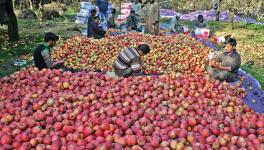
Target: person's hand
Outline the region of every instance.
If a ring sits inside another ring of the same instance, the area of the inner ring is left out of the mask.
[[[220,64],[219,62],[215,61],[211,61],[211,65],[216,68],[219,68]]]
[[[214,67],[215,63],[215,61],[213,60],[211,61],[209,61],[210,66]]]
[[[60,60],[55,63],[57,64],[63,64],[64,62],[64,60]]]

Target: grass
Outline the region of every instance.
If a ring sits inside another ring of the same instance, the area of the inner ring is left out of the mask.
[[[13,72],[17,71],[22,67],[16,67],[12,65],[13,61],[17,59],[22,55],[32,54],[36,46],[42,43],[44,34],[49,31],[54,32],[61,36],[65,39],[72,36],[77,34],[76,32],[70,33],[69,29],[76,27],[74,23],[74,17],[76,13],[74,9],[68,9],[64,15],[64,16],[49,21],[41,22],[33,20],[24,20],[18,19],[20,38],[18,42],[13,43],[9,43],[5,40],[7,30],[0,29],[0,57],[0,77],[12,74]],[[228,23],[212,21],[214,22],[209,22],[210,29],[211,27],[212,36],[222,36],[230,34],[237,39],[238,43],[237,48],[241,55],[243,60],[241,68],[255,77],[260,83],[264,90],[264,29],[264,25],[260,25],[241,23],[234,23],[236,29],[232,30]],[[193,22],[189,21],[182,21],[179,23],[192,27]],[[254,65],[250,68],[244,64],[248,61],[254,61]],[[169,22],[169,19],[162,19],[161,22]],[[1,35],[3,40],[1,41]]]
[[[73,9],[68,9],[64,15],[64,16],[43,22],[39,22],[38,20],[22,19],[18,19],[19,30],[20,40],[16,42],[12,43],[7,43],[7,28],[0,28],[0,49],[1,47],[0,54],[0,77],[4,76],[9,75],[25,66],[18,67],[13,65],[13,61],[18,59],[22,56],[28,55],[32,54],[37,46],[43,42],[43,39],[46,32],[54,32],[65,39],[66,39],[74,35],[78,34],[78,32],[70,30],[77,26],[74,23],[74,17],[76,14]],[[60,42],[64,42],[61,39]]]

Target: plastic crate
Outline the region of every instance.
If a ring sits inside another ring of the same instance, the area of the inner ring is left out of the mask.
[[[195,31],[195,34],[196,38],[203,39],[209,39],[210,31],[210,29],[201,28],[197,28]]]
[[[132,3],[121,3],[121,9],[131,9],[133,5]]]
[[[224,43],[225,41],[225,37],[216,37],[215,35],[214,40],[215,45],[216,44],[220,43]]]
[[[86,8],[91,6],[92,4],[89,2],[80,2],[80,7],[82,8]]]

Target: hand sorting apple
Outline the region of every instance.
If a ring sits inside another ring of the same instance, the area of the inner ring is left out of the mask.
[[[240,56],[236,50],[237,41],[233,38],[229,38],[226,42],[225,51],[217,55],[216,58],[209,58],[209,64],[206,65],[206,70],[208,73],[210,77],[223,81],[226,80],[224,81],[232,82],[238,80],[237,74],[241,63],[241,59]]]

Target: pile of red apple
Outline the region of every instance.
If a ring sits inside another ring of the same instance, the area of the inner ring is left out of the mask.
[[[58,51],[54,51],[53,55],[54,59],[65,59],[65,65],[69,67],[90,70],[98,69],[104,71],[109,71],[113,70],[112,66],[116,58],[121,50],[125,47],[137,47],[140,43],[145,43],[151,46],[151,53],[144,57],[144,61],[145,69],[146,73],[153,74],[161,74],[159,73],[170,74],[175,72],[188,73],[186,74],[196,73],[200,73],[204,72],[204,65],[208,54],[210,49],[197,41],[193,38],[189,36],[182,35],[160,36],[155,36],[147,35],[139,33],[130,33],[126,34],[122,34],[117,36],[107,36],[106,38],[99,40],[95,40],[82,37],[75,37],[67,41]]]
[[[42,150],[46,149],[59,150],[97,149],[102,150],[114,149],[151,150],[156,149],[165,150],[174,149],[178,150],[205,149],[219,149],[223,150],[234,149],[249,149],[256,150],[264,149],[264,115],[256,113],[242,102],[246,92],[238,85],[231,85],[210,79],[203,75],[163,75],[158,77],[146,76],[131,78],[111,78],[105,75],[85,72],[71,73],[58,70],[45,70],[39,71],[33,67],[20,71],[8,77],[0,79],[0,149],[15,149],[26,150],[31,149]]]

